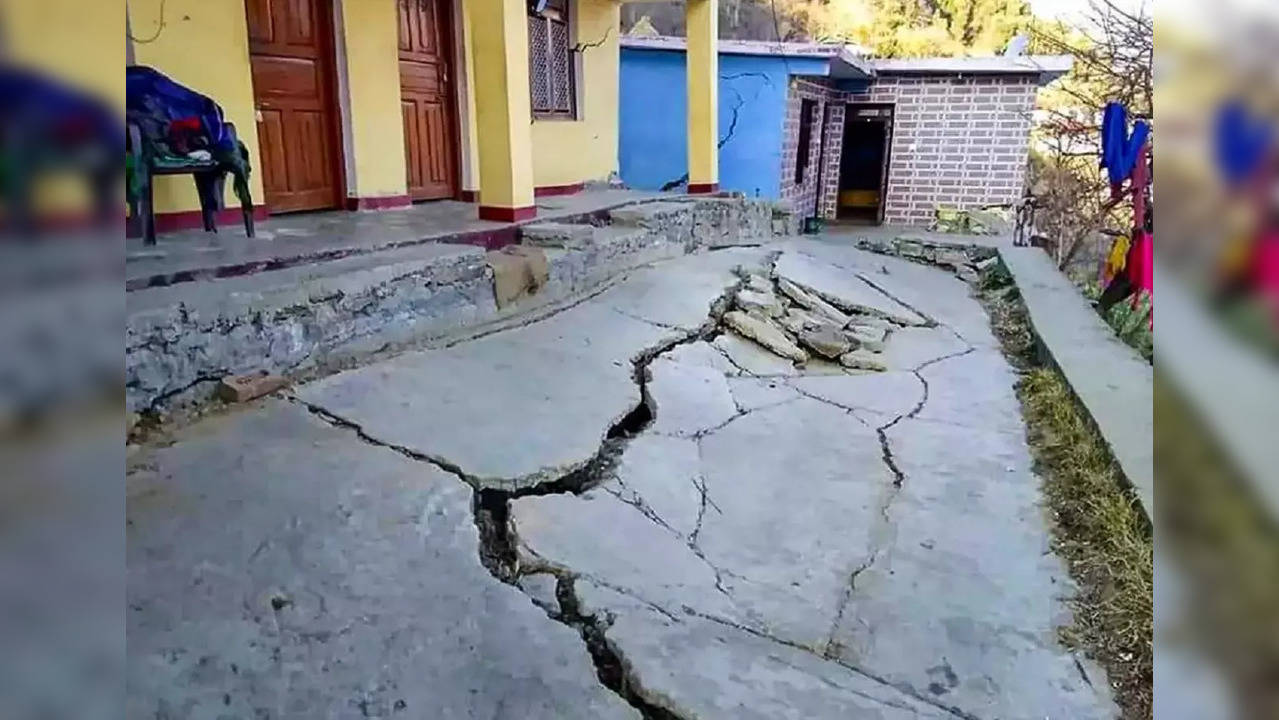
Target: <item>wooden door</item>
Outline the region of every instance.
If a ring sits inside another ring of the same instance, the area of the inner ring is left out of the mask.
[[[332,46],[333,36],[330,0],[245,0],[258,132],[266,204],[273,213],[338,207],[341,199],[341,179]]]
[[[447,0],[396,0],[398,7],[399,35],[399,62],[408,190],[412,200],[423,200],[453,197],[456,193],[456,137],[451,79],[450,9]]]

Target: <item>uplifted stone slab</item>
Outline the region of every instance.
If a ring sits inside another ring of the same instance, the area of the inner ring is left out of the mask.
[[[804,329],[798,336],[801,343],[819,356],[829,359],[836,359],[854,348],[854,341],[841,332],[827,328]]]
[[[779,277],[777,281],[780,292],[800,306],[812,312],[825,317],[841,327],[847,324],[849,318],[847,314],[831,305],[816,295],[805,290],[784,277]]]
[[[775,268],[776,274],[815,294],[845,311],[855,311],[868,312],[882,316],[904,325],[923,325],[926,321],[921,316],[868,284],[853,272],[796,252],[784,252],[777,262]]]
[[[848,368],[873,371],[884,371],[888,369],[881,356],[868,350],[858,349],[843,354],[839,358],[840,364]]]
[[[678,716],[709,720],[833,720],[837,718],[876,718],[880,720],[952,720],[953,716],[894,687],[811,653],[705,618],[683,614],[663,615],[634,599],[581,579],[574,587],[582,608],[614,618],[604,634],[623,660],[629,687],[645,700]]]
[[[792,341],[781,328],[764,318],[739,311],[730,311],[723,316],[724,323],[743,336],[752,340],[781,357],[802,363],[808,359],[808,354]]]
[[[857,345],[873,352],[883,352],[889,331],[885,328],[863,325],[850,325],[846,332],[855,339]]]
[[[771,292],[762,292],[744,288],[736,293],[734,300],[735,306],[745,312],[752,312],[762,316],[774,318],[780,317],[786,310],[779,299]]]
[[[362,427],[372,437],[457,465],[473,482],[486,487],[519,488],[553,480],[587,463],[598,451],[606,431],[640,402],[639,389],[633,379],[633,358],[678,333],[618,313],[596,299],[536,323],[444,349],[412,353],[317,381],[297,389],[298,397]]]
[[[447,472],[362,441],[352,431],[331,427],[297,405],[272,400],[260,408],[204,420],[168,447],[141,451],[127,479],[127,697],[124,717],[353,717],[497,717],[517,706],[522,718],[639,718],[638,713],[600,684],[578,633],[552,620],[517,589],[496,580],[480,564],[470,488]]]
[[[723,423],[733,417],[737,411],[724,374],[712,368],[683,364],[661,357],[649,365],[650,379],[646,386],[652,403],[655,418],[649,429],[654,433],[682,436],[691,436]]]

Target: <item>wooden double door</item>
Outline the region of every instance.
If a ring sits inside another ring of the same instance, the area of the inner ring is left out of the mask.
[[[261,162],[266,204],[272,213],[337,208],[343,200],[341,121],[338,109],[332,0],[245,0]],[[450,4],[448,0],[394,0],[397,4],[399,70],[408,192],[414,201],[454,197],[458,190],[457,130],[454,109]],[[353,75],[348,82],[360,83],[366,79]]]
[[[408,192],[412,200],[428,200],[454,197],[457,193],[457,127],[454,117],[451,28],[451,8],[448,0],[396,0],[398,7],[398,42],[402,113],[406,159]]]

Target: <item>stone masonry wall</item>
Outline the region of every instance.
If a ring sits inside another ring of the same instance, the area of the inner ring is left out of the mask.
[[[564,237],[555,243],[553,233],[522,232],[522,247],[545,254],[546,283],[512,304],[500,301],[492,264],[481,247],[441,242],[231,278],[177,284],[128,292],[125,344],[126,404],[134,412],[172,401],[177,404],[207,400],[215,381],[223,376],[260,371],[296,376],[345,364],[379,350],[442,337],[523,314],[590,289],[633,267],[707,248],[763,242],[773,236],[794,233],[791,215],[772,201],[727,197],[712,197],[641,203],[613,209],[606,225],[558,223]]]
[[[922,225],[930,222],[938,204],[966,208],[1014,202],[1021,196],[1025,180],[1031,117],[1038,87],[1035,76],[881,76],[865,92],[846,94],[846,102],[893,103],[894,110],[885,222]]]
[[[1028,154],[1030,122],[1038,86],[1034,75],[964,77],[955,74],[926,76],[882,76],[861,92],[847,93],[814,81],[794,80],[789,93],[783,143],[781,196],[799,219],[815,215],[833,219],[837,211],[840,160],[846,107],[849,103],[891,104],[894,109],[885,214],[886,223],[927,225],[939,205],[969,208],[1016,202],[1023,191]],[[810,157],[821,157],[820,188],[815,177],[806,177],[802,186],[793,183],[801,103],[802,99],[816,100],[822,131],[813,133],[813,139],[822,138],[821,146],[810,146]]]

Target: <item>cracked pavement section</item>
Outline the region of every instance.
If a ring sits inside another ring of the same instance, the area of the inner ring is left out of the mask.
[[[691,336],[706,322],[711,303],[737,281],[731,269],[741,263],[762,265],[766,253],[753,249],[735,249],[682,259],[639,271],[600,296],[544,320],[448,348],[407,354],[392,360],[332,376],[298,389],[298,399],[362,429],[368,436],[457,468],[476,488],[521,489],[552,481],[584,466],[598,454],[603,436],[642,400],[633,378],[633,364],[643,352]]]
[[[470,488],[448,473],[364,442],[347,430],[333,428],[295,404],[272,400],[256,411],[212,419],[182,435],[175,444],[136,460],[127,480],[128,612],[128,717],[500,717],[515,711],[521,717],[639,718],[638,712],[596,682],[590,659],[573,630],[552,622],[516,588],[495,580],[480,563]]]
[[[141,452],[129,480],[130,648],[131,715],[329,716],[642,718],[1104,718],[1116,715],[1104,673],[1056,643],[1073,587],[1051,546],[1009,368],[966,285],[945,272],[820,241],[795,241],[695,255],[634,272],[604,292],[554,315],[445,349],[413,353],[302,386],[296,403],[275,402],[196,425],[173,445]],[[715,326],[713,314],[739,282],[734,266],[769,269],[846,310],[888,318],[882,372],[859,372],[816,360],[800,367]]]

